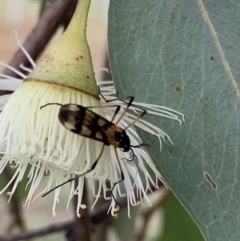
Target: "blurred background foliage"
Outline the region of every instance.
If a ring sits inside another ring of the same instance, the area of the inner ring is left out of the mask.
[[[104,225],[104,229],[99,230],[97,226],[92,228],[96,240],[109,240],[113,241],[124,240],[141,241],[139,240],[160,241],[199,241],[204,240],[197,227],[188,213],[174,196],[168,191],[164,190],[160,190],[149,196],[153,204],[152,208],[148,205],[131,208],[131,219],[128,218],[126,208],[121,210],[117,219],[110,217]],[[30,208],[22,208],[22,204],[27,193],[25,189],[27,179],[26,177],[18,187],[16,194],[8,204],[8,196],[4,194],[0,196],[0,238],[7,233],[20,232],[24,230],[36,229],[46,225],[67,220],[73,218],[72,210],[66,211],[65,204],[67,200],[62,200],[58,205],[59,214],[57,218],[53,218],[51,213],[52,199],[51,194],[44,199],[39,198],[32,204]],[[22,43],[38,20],[38,17],[49,2],[45,0],[9,0],[0,2],[0,25],[1,37],[0,60],[7,63],[18,48],[13,32],[13,30],[17,30]],[[106,61],[107,18],[108,0],[92,0],[87,31],[88,39],[92,55],[94,68],[97,69],[103,67]],[[63,232],[59,232],[48,236],[33,238],[31,240],[47,241],[56,240],[66,240],[65,236]],[[8,170],[0,176],[0,187],[1,189],[6,185],[6,180],[10,180],[11,176],[11,170]],[[15,215],[21,217],[21,222],[14,221]],[[15,202],[18,202],[20,209],[16,211],[16,207]],[[68,193],[68,186],[65,186],[63,192]],[[54,38],[62,32],[60,30]]]

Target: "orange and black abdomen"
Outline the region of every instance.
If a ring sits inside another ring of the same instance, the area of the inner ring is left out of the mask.
[[[79,135],[95,140],[102,142],[106,145],[112,145],[111,141],[109,142],[113,137],[114,133],[111,133],[111,130],[114,130],[115,125],[111,122],[94,112],[85,107],[78,105],[72,104],[63,105],[60,109],[59,114],[59,119],[62,124],[69,130]]]
[[[108,146],[111,145],[117,148],[121,148],[124,152],[129,151],[130,147],[130,140],[124,129],[115,125],[115,124],[109,121],[103,117],[94,112],[88,109],[91,107],[84,107],[79,105],[71,104],[66,104],[61,107],[59,113],[59,119],[62,124],[69,130],[76,134],[101,142]]]

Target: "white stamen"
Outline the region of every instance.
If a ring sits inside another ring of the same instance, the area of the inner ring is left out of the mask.
[[[34,70],[36,68],[36,64],[35,63],[31,57],[21,43],[18,37],[18,34],[16,30],[12,32],[15,33],[15,37],[17,41],[17,43],[20,48],[26,56],[29,61],[31,64]]]
[[[104,72],[102,71],[109,73],[109,69],[107,68],[100,68],[96,70],[95,69],[95,73]]]
[[[18,75],[24,79],[27,77],[22,73],[9,65],[4,63],[5,62],[0,61],[0,65],[1,65],[6,68],[11,70]]]
[[[32,69],[27,67],[22,64],[21,63],[20,68],[29,73],[30,73],[34,70]]]
[[[0,84],[1,90],[5,90],[12,91],[16,90],[20,85],[21,83],[22,85],[22,79],[13,78],[5,75],[4,74],[0,74],[0,77],[7,77],[4,79],[0,79]]]
[[[81,209],[86,209],[88,207],[84,204],[81,204],[80,208],[81,206]]]

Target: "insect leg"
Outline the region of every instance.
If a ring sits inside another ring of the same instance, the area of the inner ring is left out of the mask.
[[[109,100],[107,100],[101,92],[99,87],[98,85],[99,94],[107,103],[110,102],[118,100],[123,102],[123,103],[127,104],[126,109],[125,107],[123,112],[116,123],[114,124],[116,124],[121,120],[124,115],[128,110],[130,106],[133,106],[137,108],[143,112],[131,123],[126,127],[126,129],[132,126],[133,125],[143,117],[147,112],[146,110],[136,105],[132,104],[134,100],[134,96],[130,96],[123,98],[117,98],[119,97]],[[128,102],[123,99],[129,99],[129,101]],[[118,93],[117,94],[118,96]]]
[[[142,113],[137,117],[126,127],[125,126],[125,130],[132,126],[144,116],[147,112],[145,109],[142,109]]]
[[[113,122],[113,121],[117,115],[121,107],[122,106],[117,106],[117,109],[116,107],[115,112],[113,116],[112,117],[111,122]]]
[[[86,107],[86,109],[97,108],[104,108],[115,107],[116,108],[113,116],[110,122],[112,122],[115,118],[119,111],[121,107],[120,105],[116,105],[108,106],[110,105],[106,106],[94,106]]]
[[[121,99],[116,99],[119,100],[127,104],[126,108],[124,108],[124,110],[119,118],[115,124],[116,126],[117,124],[123,117],[130,107],[131,106],[133,106],[137,108],[142,111],[142,113],[128,125],[125,129],[125,130],[132,126],[144,116],[147,112],[146,110],[136,105],[132,104],[133,100],[134,102],[134,98],[133,96],[129,96],[125,98],[129,98],[129,102],[127,102]],[[109,100],[112,101],[114,100]]]
[[[135,107],[142,111],[142,113],[137,117],[129,124],[125,127],[124,131],[132,126],[144,116],[147,112],[146,110],[136,105],[132,104],[134,100],[134,98],[133,96],[129,96],[125,98],[129,98],[129,102],[127,102],[122,99],[117,98],[109,100],[106,100],[104,96],[101,93],[99,87],[99,95],[107,102],[116,101],[114,100],[119,100],[128,105],[126,106],[128,107],[124,108],[124,112],[121,115],[118,120],[115,124],[115,125],[121,120],[124,115],[128,110],[130,107],[131,106]],[[140,148],[144,149],[147,145],[148,144],[142,143],[140,144],[135,146],[131,145],[131,147],[136,148]],[[112,119],[112,121],[113,121],[116,115],[116,113]]]
[[[109,100],[107,100],[101,92],[100,88],[101,87],[97,86],[99,94],[99,95],[105,102],[109,102],[113,101],[118,100],[118,96],[117,98],[118,95],[118,91],[116,94],[116,98]]]
[[[90,172],[94,170],[99,160],[102,155],[104,150],[105,144],[103,144],[101,149],[100,153],[97,158],[92,165],[90,169],[79,175],[77,175],[73,178],[71,178],[64,182],[60,184],[49,190],[49,191],[42,195],[42,197],[43,197],[50,193],[56,189],[66,184],[67,183],[71,182],[79,178],[80,177],[85,175]]]
[[[114,149],[117,160],[120,171],[121,177],[121,179],[114,183],[111,190],[111,194],[116,204],[117,207],[118,205],[118,204],[115,197],[114,196],[113,191],[116,185],[121,182],[124,181],[125,178],[123,172],[121,164],[117,153],[117,149],[115,147]]]
[[[142,111],[142,113],[131,122],[125,129],[125,130],[132,126],[144,116],[147,112],[146,110],[137,106],[132,104],[132,103],[134,99],[134,97],[131,97],[128,103],[126,108],[124,108],[124,110],[118,120],[115,124],[117,124],[123,117],[128,110],[130,106],[132,106],[136,107]]]
[[[127,97],[129,98],[129,103],[128,101],[127,106],[128,107],[124,108],[124,110],[115,124],[116,126],[117,124],[123,117],[128,110],[130,106],[131,106],[134,99],[134,97],[132,96]],[[126,103],[125,101],[124,103]]]
[[[106,102],[109,103],[107,102],[112,102],[118,100],[119,100],[125,103],[126,104],[128,104],[128,102],[122,99],[130,99],[135,97],[130,96],[122,98],[120,98],[118,97],[118,93],[117,91],[116,98],[108,100],[107,100],[101,92],[99,87],[98,85],[99,94],[102,99]]]

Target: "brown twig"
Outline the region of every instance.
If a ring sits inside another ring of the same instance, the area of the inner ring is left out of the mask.
[[[73,200],[73,207],[75,215],[75,220],[72,227],[68,232],[68,236],[72,237],[67,240],[86,241],[90,241],[90,229],[89,224],[90,226],[89,210],[88,206],[87,189],[86,184],[85,182],[83,189],[82,200],[82,204],[86,205],[86,208],[82,209],[81,209],[80,213],[81,217],[79,217],[75,214],[80,210],[76,210],[78,205],[78,195],[74,195]],[[75,183],[75,187],[77,186],[78,182],[76,179]],[[73,237],[74,235],[74,239]]]
[[[38,237],[66,230],[72,227],[73,223],[73,221],[64,221],[66,222],[57,223],[48,225],[35,230],[27,231],[16,234],[7,235],[3,236],[0,236],[0,241],[14,241],[23,240],[35,237]]]
[[[137,216],[136,219],[136,223],[141,224],[137,226],[136,226],[132,237],[131,240],[134,241],[140,241],[144,240],[144,235],[145,237],[147,225],[151,217],[157,208],[158,210],[160,206],[161,206],[172,193],[169,189],[165,189],[164,191],[165,192],[161,194],[156,201],[152,203],[152,206],[145,208],[143,208]]]
[[[27,51],[33,60],[36,60],[60,25],[63,24],[65,25],[69,18],[73,13],[76,6],[77,0],[57,0],[50,4],[41,17],[38,22],[24,42],[23,46]],[[20,70],[19,65],[22,64],[27,67],[31,67],[30,63],[20,48],[14,55],[10,62],[8,64],[14,68]],[[18,75],[5,67],[3,74],[14,77],[18,77]],[[0,90],[0,96],[12,92]]]
[[[56,232],[65,231],[70,229],[73,227],[74,221],[70,220],[72,221],[67,221],[59,223],[53,224],[51,224],[45,227],[42,227],[38,229],[24,232],[21,233],[2,236],[0,236],[0,241],[18,241],[23,240],[29,238],[33,238],[37,237],[51,234]],[[95,225],[110,217],[111,217],[107,212],[109,208],[110,202],[106,202],[106,203],[102,205],[96,210],[91,212],[90,215],[90,219],[92,224]],[[122,208],[127,206],[127,198],[123,197],[125,198],[118,198],[117,201],[118,205]],[[150,185],[150,187],[154,192],[155,188],[153,185],[152,185]],[[160,181],[158,185],[159,187],[163,186],[163,185]]]
[[[91,228],[94,229],[92,233],[91,237],[93,241],[106,241],[107,237],[107,228],[108,224],[107,223],[107,219],[104,220],[103,220],[97,225],[93,226],[92,224]],[[95,206],[95,210],[96,210],[103,205],[106,201],[104,198],[104,191],[102,190],[99,198]],[[99,184],[96,180],[95,183],[95,190],[97,190],[99,189],[101,184]]]

